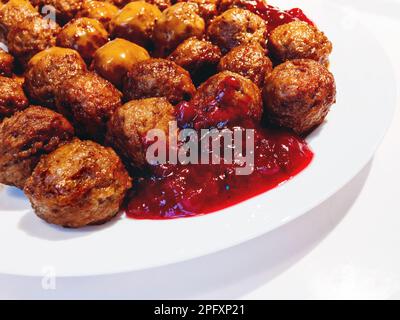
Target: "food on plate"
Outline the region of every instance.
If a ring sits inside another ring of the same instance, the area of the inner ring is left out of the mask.
[[[153,129],[159,129],[164,132],[168,132],[169,122],[175,120],[174,107],[164,98],[146,98],[148,99],[133,100],[125,104],[115,112],[108,124],[108,129],[106,139],[106,143],[114,148],[119,155],[133,168],[142,168],[146,166],[146,148],[148,144],[146,140],[146,136],[149,131]]]
[[[17,59],[23,68],[35,54],[51,47],[55,46],[57,34],[60,30],[59,26],[56,23],[49,19],[44,19],[40,17],[33,17],[31,18],[25,19],[20,23],[15,25],[10,28],[7,37],[7,41],[10,53]]]
[[[57,110],[68,118],[74,125],[79,136],[86,138],[90,138],[97,141],[102,141],[104,137],[106,129],[106,122],[110,119],[112,114],[121,106],[121,98],[122,94],[109,82],[99,76],[95,73],[88,72],[78,74],[66,80],[60,84],[59,89],[56,95],[56,104]]]
[[[200,39],[205,34],[205,23],[199,14],[199,8],[197,4],[192,2],[179,2],[174,5],[164,10],[161,17],[156,20],[153,34],[156,54],[160,56],[165,56],[169,54],[183,41],[191,37],[196,37]]]
[[[323,122],[331,106],[336,100],[336,89],[334,77],[328,69],[314,60],[306,59],[299,59],[286,62],[276,67],[266,80],[263,93],[264,105],[268,119],[274,124],[291,129],[298,134],[305,134]]]
[[[325,35],[314,26],[302,21],[295,21],[279,26],[272,31],[269,38],[268,47],[270,53],[272,57],[277,63],[281,63],[287,60],[300,59],[312,59],[326,65],[328,64],[329,56],[332,50],[332,44]]]
[[[62,25],[72,20],[82,7],[83,0],[30,0],[33,5],[38,7],[43,14],[49,14],[50,6],[55,9],[55,16],[58,22]],[[47,10],[45,9],[47,5]]]
[[[4,42],[0,51],[0,183],[23,188],[37,215],[48,223],[75,228],[107,222],[121,211],[136,219],[167,219],[205,214],[233,205],[276,187],[305,169],[314,157],[304,137],[323,122],[336,99],[335,78],[328,69],[332,44],[324,33],[298,8],[283,10],[268,4],[263,0],[47,0],[10,0],[0,6],[0,40]],[[56,22],[49,20],[52,16],[47,5],[54,6]]]
[[[76,18],[85,17],[98,20],[109,32],[110,24],[111,20],[118,14],[119,10],[116,6],[111,3],[102,1],[91,0],[87,0],[83,2],[81,9],[76,16]]]
[[[219,48],[208,41],[200,40],[195,37],[192,37],[181,43],[172,53],[168,58],[169,59],[188,71],[195,82],[202,82],[216,72],[216,67],[221,58],[221,52]]]
[[[91,61],[96,50],[108,42],[108,33],[102,24],[98,20],[89,18],[78,18],[71,21],[64,26],[57,37],[57,46],[61,47],[70,48],[76,50],[87,63]]]
[[[273,67],[272,62],[265,53],[265,49],[261,47],[257,42],[253,44],[246,44],[235,47],[224,56],[219,63],[218,68],[219,72],[225,70],[237,73],[251,80],[260,87],[262,87],[265,77],[272,71]]]
[[[207,30],[207,34],[211,42],[219,46],[222,52],[226,53],[235,47],[244,44],[257,43],[264,47],[266,46],[267,38],[267,23],[259,16],[248,10],[237,8],[233,8],[224,12],[219,16],[212,20]]]
[[[67,227],[76,228],[89,225],[106,223],[118,213],[127,191],[131,186],[131,179],[121,161],[112,149],[104,147],[94,142],[75,139],[71,142],[64,145],[48,155],[43,157],[26,183],[24,191],[29,199],[36,214],[44,220],[50,223]]]
[[[74,50],[65,48],[53,47],[40,52],[31,58],[26,69],[25,76],[24,89],[33,103],[49,107],[54,108],[55,104],[55,95],[59,87],[59,85],[69,78],[75,75],[86,71],[86,65],[79,53]]]
[[[122,80],[128,71],[138,62],[146,60],[150,58],[150,56],[146,49],[131,42],[124,39],[117,38],[109,42],[97,50],[94,55],[91,67],[101,76],[109,81],[119,88],[122,86]]]
[[[20,83],[16,80],[11,78],[0,76],[0,122],[4,118],[13,115],[15,112],[23,110],[29,106],[29,102],[24,92]]]
[[[261,121],[263,110],[261,94],[259,88],[250,80],[238,74],[226,70],[211,77],[199,87],[192,100],[179,106],[179,114],[178,119],[182,126],[187,127],[193,127],[196,129],[208,128],[213,127],[222,128],[228,125],[234,125],[247,120],[258,122]]]
[[[64,143],[72,139],[74,135],[74,130],[70,123],[61,115],[51,110],[37,106],[32,106],[24,110],[16,113],[12,116],[3,120],[0,124],[0,183],[23,188],[26,181],[29,177],[42,156],[51,152]]]
[[[189,100],[192,98],[196,90],[187,71],[173,62],[168,60],[153,58],[136,63],[127,74],[123,81],[123,89],[124,97],[126,101],[144,98],[155,97],[166,97],[168,101],[174,105],[182,101]]]
[[[0,47],[0,75],[3,76],[9,77],[12,76],[14,68],[14,58],[13,56],[2,49]]]
[[[156,21],[161,17],[162,13],[156,6],[143,1],[134,1],[126,5],[110,22],[110,30],[112,38],[123,38],[144,47],[148,48],[152,45],[153,37],[153,32]]]

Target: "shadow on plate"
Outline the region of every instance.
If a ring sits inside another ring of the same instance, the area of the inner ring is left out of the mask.
[[[103,225],[95,226],[91,226],[83,228],[77,229],[65,228],[47,223],[36,216],[36,214],[30,209],[21,219],[18,225],[18,228],[30,236],[51,241],[63,241],[77,238],[82,237],[89,236],[93,233],[112,226],[120,219],[120,214],[111,221]]]
[[[307,255],[338,225],[352,206],[360,193],[368,177],[372,162],[370,162],[353,180],[340,191],[322,204],[294,221],[258,238],[229,249],[203,257],[172,265],[135,272],[105,276],[74,278],[63,278],[57,279],[57,290],[45,291],[40,289],[40,279],[14,276],[0,276],[0,287],[12,281],[13,285],[12,291],[0,292],[0,298],[72,299],[108,299],[225,299],[239,298],[276,278]]]
[[[28,200],[25,196],[22,190],[16,188],[3,185],[0,185],[0,211],[4,210],[5,211],[21,211],[28,210],[31,208],[30,204]]]

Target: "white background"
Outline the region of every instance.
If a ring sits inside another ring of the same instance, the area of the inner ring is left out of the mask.
[[[92,298],[175,299],[206,298],[243,299],[348,299],[353,298],[372,299],[400,299],[400,186],[400,114],[398,110],[387,136],[372,161],[355,179],[331,199],[297,220],[260,238],[222,252],[175,265],[122,275],[86,278],[56,279],[56,290],[42,290],[42,279],[0,276],[0,298]],[[400,0],[376,0],[377,6],[368,5],[362,0],[343,1],[348,8],[349,16],[360,15],[364,23],[379,40],[391,59],[399,82],[400,78]],[[378,111],[385,106],[376,105]]]

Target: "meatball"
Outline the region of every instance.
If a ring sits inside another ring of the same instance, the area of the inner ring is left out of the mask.
[[[113,18],[110,24],[111,34],[112,37],[117,37],[126,39],[147,48],[151,46],[155,21],[161,17],[161,11],[155,6],[143,1],[136,1],[128,4]]]
[[[197,4],[199,8],[199,14],[206,22],[218,15],[218,10],[217,6],[218,4],[218,0],[179,0],[176,2],[192,2]]]
[[[79,73],[86,71],[86,65],[78,53],[71,49],[52,47],[37,54],[29,61],[25,75],[25,79],[24,88],[30,99],[36,103],[50,107],[54,107],[55,95],[58,89],[59,85],[69,78]]]
[[[131,68],[138,62],[146,60],[150,58],[150,56],[146,49],[126,40],[118,38],[109,42],[97,50],[94,55],[91,67],[93,69],[100,75],[112,83],[119,88],[122,86],[122,79]]]
[[[127,74],[123,81],[123,90],[124,96],[127,101],[132,100],[153,97],[166,97],[168,101],[174,105],[184,100],[190,100],[196,90],[192,82],[188,72],[176,64],[174,62],[162,59],[149,59],[138,63],[133,66],[133,67]]]
[[[62,144],[72,139],[74,134],[73,128],[69,122],[59,114],[51,110],[36,106],[32,106],[22,111],[18,112],[11,117],[6,119],[0,123],[0,183],[14,186],[22,188],[40,159],[42,155],[52,152]]]
[[[253,82],[238,74],[229,71],[225,71],[215,75],[210,78],[199,87],[195,95],[191,101],[187,103],[181,103],[178,107],[178,121],[181,127],[192,127],[196,129],[208,128],[212,127],[221,128],[234,125],[252,126],[255,122],[261,121],[263,111],[261,94],[259,89]]]
[[[150,129],[159,129],[166,133],[168,132],[169,122],[175,120],[174,111],[174,107],[164,98],[148,98],[140,100],[133,100],[125,104],[115,112],[108,124],[108,129],[106,139],[106,143],[114,148],[119,155],[123,158],[130,167],[135,168],[142,168],[147,165],[146,158],[147,143],[146,136]]]
[[[212,21],[209,26],[207,31],[209,39],[215,44],[219,46],[222,52],[226,53],[235,47],[244,44],[253,43],[257,43],[264,47],[266,46],[267,32],[267,26],[265,21],[257,15],[247,10],[238,8],[234,8],[226,11]]]
[[[37,216],[50,223],[67,227],[75,228],[104,223],[113,218],[119,211],[127,191],[131,186],[131,179],[119,158],[112,149],[104,147],[94,142],[75,140],[62,146],[47,156],[43,157],[26,183],[24,191],[30,201]]]
[[[102,23],[105,28],[109,31],[110,23],[113,18],[118,14],[119,10],[116,6],[111,3],[101,1],[89,0],[85,0],[82,5],[82,9],[78,13],[76,17],[86,17],[97,20]]]
[[[154,40],[156,44],[156,56],[165,56],[169,54],[182,42],[186,39],[193,37],[202,38],[205,31],[205,22],[199,15],[199,8],[197,4],[190,2],[182,2],[174,5],[163,11],[161,18],[156,21],[154,32]]]
[[[56,41],[56,37],[60,29],[58,25],[53,21],[49,19],[44,19],[40,17],[34,17],[26,19],[17,25],[11,27],[7,37],[8,41],[9,51],[15,56],[24,68],[29,60],[37,53],[55,45]]]
[[[276,67],[266,80],[263,93],[263,98],[267,119],[273,124],[291,129],[298,134],[305,134],[323,122],[332,104],[335,103],[336,90],[334,77],[324,66],[314,60],[304,59],[293,60],[288,61]]]
[[[66,24],[58,35],[57,40],[57,46],[74,49],[79,52],[82,58],[87,62],[91,61],[96,50],[108,42],[108,33],[102,24],[97,20],[89,18],[77,18]]]
[[[110,83],[96,74],[88,72],[83,74],[78,74],[65,81],[62,83],[56,96],[56,102],[57,110],[68,118],[74,125],[78,135],[100,141],[103,139],[106,129],[106,124],[116,109],[121,106],[121,98],[122,94]]]
[[[332,50],[332,44],[324,34],[315,27],[305,22],[299,21],[294,21],[290,23],[282,25],[273,30],[270,36],[268,44],[269,51],[274,60],[278,63],[288,60],[299,59],[312,59],[328,66],[328,58]]]
[[[176,48],[172,54],[167,58],[172,61],[173,61],[180,66],[189,71],[195,82],[200,83],[205,80],[210,76],[215,73],[217,64],[221,58],[221,50],[210,42],[193,37],[186,40]]]
[[[26,19],[33,17],[39,17],[39,14],[28,0],[10,0],[0,8],[0,24],[7,30],[14,26],[18,25]]]
[[[82,6],[83,0],[31,0],[31,2],[34,6],[38,6],[41,11],[43,7],[48,5],[54,7],[56,11],[55,14],[58,22],[62,25],[73,19],[78,12]]]
[[[271,72],[273,68],[271,60],[265,55],[265,50],[257,43],[249,44],[241,45],[232,49],[229,53],[222,58],[218,66],[219,71],[228,70],[239,74],[251,80],[260,87],[262,87],[266,76]]]
[[[12,76],[14,67],[14,60],[13,56],[8,53],[2,49],[0,49],[0,75],[9,77]]]
[[[28,107],[29,102],[23,91],[22,87],[17,81],[13,79],[0,76],[0,121],[5,117],[10,116],[16,112],[24,109]]]
[[[147,0],[145,1],[151,4],[155,5],[162,11],[166,9],[170,6],[171,6],[171,0]]]

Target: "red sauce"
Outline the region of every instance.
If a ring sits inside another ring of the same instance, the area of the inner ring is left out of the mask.
[[[248,109],[249,97],[243,96],[238,100],[235,92],[240,84],[234,77],[228,77],[220,83],[215,96],[205,101],[197,101],[185,102],[177,106],[177,120],[181,128],[192,128],[197,129],[214,127],[219,128],[238,126],[242,128],[255,128],[255,148],[254,152],[255,164],[253,174],[245,176],[240,176],[235,173],[236,165],[219,164],[161,165],[154,167],[150,177],[138,179],[126,211],[128,216],[137,219],[169,219],[207,214],[236,204],[272,189],[296,175],[308,166],[313,158],[313,154],[304,140],[292,133],[272,129],[258,128],[249,120],[241,120],[246,113],[246,119],[252,119],[252,115]],[[266,4],[261,0],[243,1],[244,6],[249,10],[258,14],[268,22],[270,32],[279,25],[296,20],[301,20],[313,25],[312,21],[305,16],[301,9],[295,9],[284,11]],[[235,98],[235,108],[230,107],[230,103]]]
[[[277,27],[283,24],[289,23],[298,20],[303,21],[308,23],[313,26],[314,24],[304,13],[300,8],[296,8],[289,10],[282,10],[273,6],[267,4],[262,0],[243,0],[243,6],[247,9],[257,14],[263,18],[268,24],[268,32],[269,34]]]

